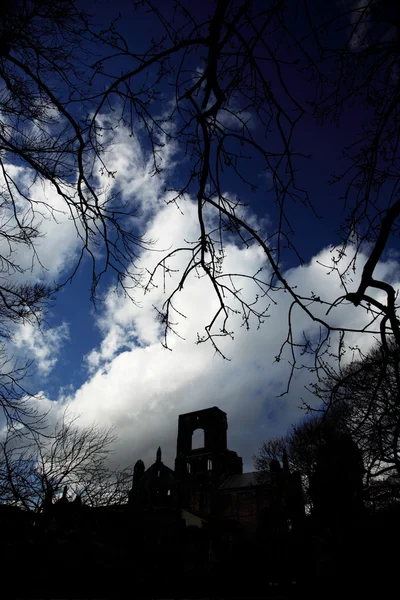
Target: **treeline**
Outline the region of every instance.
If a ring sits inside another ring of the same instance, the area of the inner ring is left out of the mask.
[[[270,460],[288,461],[290,468],[301,474],[308,509],[312,511],[315,501],[313,493],[313,482],[324,448],[337,441],[350,438],[358,446],[363,465],[363,497],[366,508],[374,512],[395,502],[400,498],[400,468],[399,445],[400,423],[399,389],[399,348],[393,343],[388,346],[388,352],[378,345],[364,355],[358,350],[358,357],[349,364],[335,369],[325,364],[325,375],[312,389],[321,402],[319,408],[311,410],[300,423],[292,426],[286,435],[276,437],[264,442],[254,458],[255,468],[259,471],[269,470]],[[337,455],[338,469],[341,457]]]
[[[117,503],[126,503],[132,479],[132,468],[119,469],[110,467],[110,459],[116,439],[112,429],[100,427],[94,424],[84,425],[66,411],[52,430],[48,427],[41,430],[32,430],[9,428],[0,443],[0,504],[18,507],[35,514],[42,512],[46,503],[60,500],[62,495],[69,500],[75,500],[88,506],[105,506]]]

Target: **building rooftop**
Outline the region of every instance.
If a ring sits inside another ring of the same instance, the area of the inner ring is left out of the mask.
[[[266,475],[258,472],[250,472],[229,476],[220,487],[221,490],[228,489],[235,489],[258,486],[267,483]]]
[[[215,406],[195,411],[192,411],[188,413],[183,413],[179,415],[179,418],[184,417],[200,415],[210,413],[221,414],[226,416],[226,413],[220,409],[216,406]]]

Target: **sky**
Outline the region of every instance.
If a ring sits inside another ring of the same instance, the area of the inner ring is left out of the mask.
[[[296,370],[288,393],[284,394],[290,371],[290,356],[287,352],[278,363],[276,357],[287,334],[288,296],[282,293],[270,307],[268,316],[260,328],[253,321],[248,331],[239,317],[232,316],[230,325],[234,339],[222,338],[220,347],[228,360],[215,353],[209,344],[196,344],[198,333],[202,333],[215,309],[215,298],[205,279],[189,278],[177,300],[177,308],[185,317],[177,315],[178,336],[169,337],[170,350],[162,346],[162,329],[153,306],[160,306],[177,279],[173,271],[165,283],[160,274],[151,293],[136,290],[133,301],[116,292],[111,276],[103,281],[96,306],[90,300],[90,266],[85,261],[71,283],[62,288],[48,312],[42,329],[29,325],[20,325],[15,331],[12,353],[21,360],[35,358],[26,387],[41,394],[34,402],[41,409],[52,408],[50,419],[55,422],[66,407],[85,424],[93,422],[106,427],[113,426],[118,437],[113,458],[114,464],[125,467],[142,458],[147,468],[154,461],[157,448],[161,445],[164,463],[173,468],[179,414],[217,405],[228,414],[228,447],[243,457],[245,472],[253,469],[253,457],[263,441],[285,433],[290,426],[304,416],[302,399],[315,404],[315,400],[306,389],[313,380],[309,370]],[[337,231],[343,212],[338,190],[327,185],[331,172],[341,164],[341,152],[357,126],[357,107],[348,110],[341,127],[331,126],[320,129],[309,119],[305,119],[299,131],[313,158],[303,167],[301,178],[309,191],[320,218],[302,206],[294,207],[295,239],[304,259],[303,266],[288,259],[284,269],[284,277],[301,292],[333,299],[343,294],[339,281],[324,265],[331,264],[333,247],[338,243]],[[151,176],[149,148],[121,124],[116,130],[112,152],[107,157],[108,167],[117,174],[111,184],[127,201],[133,199],[140,205],[142,226],[158,251],[178,247],[186,241],[198,239],[195,203],[189,198],[177,209],[165,189],[180,172],[179,154],[174,144],[166,143],[162,150],[163,173],[157,177]],[[51,187],[37,182],[31,188],[31,195],[40,201],[44,194],[50,205],[60,211],[56,221],[43,208],[41,222],[42,237],[36,245],[40,262],[26,252],[17,258],[27,269],[23,276],[25,281],[59,282],[64,280],[79,251],[79,243],[73,223],[65,216],[60,198]],[[122,2],[90,2],[84,4],[102,20],[122,10],[125,33],[143,45],[152,31],[146,21],[135,20]],[[229,244],[222,269],[250,273],[269,269],[261,249],[255,245],[245,248]],[[247,197],[246,218],[251,219],[267,232],[274,230],[275,208],[263,192]],[[396,250],[392,248],[384,256],[378,271],[397,288],[400,279]],[[363,326],[365,315],[354,307],[342,306],[331,315],[331,322]],[[312,335],[319,333],[304,313],[297,311],[295,322],[296,335],[300,340],[303,330]],[[153,250],[142,250],[137,263],[150,271],[161,256]],[[8,165],[20,185],[31,185],[28,169],[20,165]],[[242,284],[242,296],[252,298],[255,284],[246,279]],[[353,284],[355,290],[365,256],[360,254]],[[175,257],[174,269],[182,269],[184,256]],[[351,342],[365,346],[365,339],[355,334]],[[238,191],[233,182],[227,193],[234,195]]]

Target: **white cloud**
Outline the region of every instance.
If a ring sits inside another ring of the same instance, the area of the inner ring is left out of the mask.
[[[106,173],[101,174],[98,180],[100,184],[108,186],[110,192],[121,192],[124,200],[140,208],[141,219],[145,220],[157,210],[163,202],[162,194],[165,184],[166,177],[174,166],[173,160],[176,149],[176,145],[172,141],[168,141],[160,135],[154,148],[154,153],[150,151],[145,152],[140,142],[140,130],[137,131],[137,135],[133,135],[128,128],[118,125],[109,136],[109,143],[103,155],[103,159],[107,167],[107,171],[113,173],[115,177],[110,176]],[[106,126],[108,117],[104,116],[98,119],[100,126]],[[155,164],[160,171],[154,175]],[[97,169],[101,168],[100,162]]]
[[[84,242],[78,235],[83,230],[72,202],[68,205],[52,184],[38,178],[34,172],[25,166],[18,166],[8,163],[5,168],[8,175],[14,183],[14,201],[20,223],[30,226],[38,232],[33,245],[29,245],[19,237],[20,232],[9,196],[8,187],[2,174],[0,174],[0,191],[4,199],[0,212],[0,223],[2,232],[8,232],[11,236],[11,242],[3,235],[0,240],[0,254],[17,267],[12,266],[3,274],[10,280],[20,283],[42,282],[50,284],[58,283],[73,272]],[[164,188],[166,175],[173,166],[174,143],[166,143],[160,138],[156,156],[157,164],[163,174],[155,176],[152,152],[144,152],[137,137],[131,136],[127,128],[120,126],[116,131],[103,157],[109,172],[119,174],[114,178],[106,174],[101,175],[101,162],[97,161],[93,170],[97,177],[95,182],[104,197],[107,194],[122,194],[122,200],[138,208],[140,220],[133,216],[130,225],[127,219],[126,226],[134,228],[143,228],[150,215],[163,204],[164,198],[161,193]],[[94,243],[91,250],[101,262],[102,246],[97,247]],[[66,187],[63,191],[73,200],[74,189]],[[100,120],[104,125],[105,116]]]
[[[185,317],[175,313],[176,328],[184,340],[172,336],[169,341],[172,352],[161,347],[162,330],[153,305],[160,307],[165,299],[164,285],[170,290],[184,266],[185,253],[173,256],[169,263],[171,270],[164,279],[160,270],[151,293],[144,295],[139,291],[135,297],[139,306],[110,290],[106,297],[104,309],[98,321],[103,340],[87,357],[89,372],[87,381],[74,392],[63,390],[56,407],[60,413],[69,402],[71,413],[82,415],[82,421],[114,426],[121,440],[114,459],[127,465],[142,457],[147,466],[154,460],[156,448],[161,443],[165,462],[173,467],[178,417],[180,413],[216,405],[227,412],[229,421],[229,447],[244,456],[246,469],[252,468],[251,457],[265,438],[284,433],[288,426],[298,418],[301,399],[311,375],[306,371],[297,371],[289,396],[277,398],[285,389],[289,370],[287,361],[276,363],[275,358],[287,334],[287,316],[291,299],[288,294],[277,293],[264,324],[259,330],[254,321],[249,332],[243,327],[240,316],[232,315],[230,327],[234,332],[234,339],[220,338],[220,348],[231,360],[224,361],[206,344],[196,344],[197,336],[213,316],[218,303],[209,282],[192,274],[176,298],[175,306]],[[151,177],[149,161],[136,141],[120,128],[115,138],[108,169],[118,171],[118,181],[109,180],[115,191],[121,191],[127,201],[138,202],[149,225],[147,237],[157,240],[157,249],[178,248],[185,240],[196,241],[199,237],[195,204],[187,200],[181,201],[181,213],[163,192],[163,178]],[[36,262],[30,276],[32,280],[59,276],[76,252],[78,244],[73,222],[60,212],[61,224],[54,222],[44,210],[43,227],[46,234],[39,246],[39,256],[47,271]],[[326,276],[326,269],[320,265],[330,263],[330,249],[325,249],[307,265],[289,270],[285,275],[292,285],[297,285],[299,293],[309,294],[311,290],[318,296],[332,300],[344,294],[335,275]],[[43,373],[51,372],[67,336],[67,327],[62,325],[43,334],[29,326],[18,330],[16,345],[34,354]],[[261,266],[266,279],[270,270],[258,245],[240,249],[229,244],[223,269],[254,274]],[[355,328],[364,322],[364,311],[340,304],[328,317],[334,325],[346,321]],[[316,338],[319,329],[300,309],[295,308],[293,324],[295,339],[301,341],[303,331]],[[61,201],[52,189],[33,185],[30,194],[44,195],[62,211]],[[140,262],[150,271],[163,254],[143,250]],[[394,283],[398,280],[398,265],[395,260],[379,266]],[[241,282],[243,297],[252,298],[255,284],[248,279]],[[173,160],[173,148],[164,147],[164,168],[170,168]],[[21,255],[27,267],[33,257]],[[16,177],[23,178],[27,173],[16,169]],[[316,308],[323,317],[326,310],[322,305]],[[45,398],[40,398],[40,406],[47,406]]]
[[[44,283],[52,286],[63,281],[75,268],[82,245],[78,233],[81,227],[63,198],[57,192],[54,186],[37,178],[29,168],[6,163],[5,168],[8,175],[14,183],[14,200],[19,222],[36,229],[39,235],[33,239],[33,245],[25,243],[14,215],[6,181],[0,175],[0,189],[4,200],[0,212],[1,230],[10,234],[11,242],[3,235],[0,240],[1,278],[6,279],[7,285]],[[110,171],[118,171],[118,180],[110,179],[109,192],[121,192],[124,199],[139,205],[144,222],[160,203],[160,194],[163,184],[163,177],[151,177],[151,160],[142,150],[136,138],[130,137],[126,129],[121,126],[114,137],[113,144],[106,157]],[[64,342],[68,337],[68,327],[64,324],[42,331],[30,323],[14,327],[14,346],[9,352],[35,359],[39,374],[47,376],[56,364]],[[115,328],[103,342],[102,346],[105,357],[118,351],[126,334],[124,330]],[[173,144],[161,146],[159,158],[164,169],[170,168],[173,151]],[[108,180],[107,176],[98,176],[98,184],[104,187]],[[96,367],[96,356],[94,352],[92,365]]]
[[[53,284],[77,257],[79,243],[75,224],[64,201],[51,184],[35,179],[32,171],[27,168],[8,164],[6,168],[8,174],[25,195],[30,198],[31,203],[16,193],[14,197],[20,222],[33,227],[39,232],[39,236],[35,238],[33,247],[15,238],[10,242],[3,236],[0,241],[0,254],[10,260],[20,268],[11,270],[6,276],[12,280],[21,283],[43,282]],[[12,234],[19,236],[18,227],[14,219],[11,205],[4,204],[0,214],[2,231],[8,231]],[[0,185],[4,193],[4,179],[0,177]]]
[[[13,346],[22,354],[35,359],[35,366],[42,376],[48,376],[57,363],[60,354],[63,348],[64,342],[69,339],[69,329],[65,322],[60,325],[52,328],[47,328],[42,330],[32,324],[23,324],[18,326],[15,331],[13,338]]]
[[[121,440],[114,460],[128,464],[142,457],[147,466],[153,462],[157,445],[161,445],[165,462],[173,467],[178,414],[216,405],[227,412],[229,421],[229,447],[244,456],[246,469],[252,469],[252,458],[263,439],[284,433],[289,425],[300,417],[301,396],[307,396],[304,387],[312,376],[306,371],[296,372],[290,394],[280,399],[276,396],[285,390],[289,370],[286,360],[275,363],[275,357],[287,333],[287,313],[291,300],[287,294],[279,293],[274,297],[279,303],[270,307],[270,316],[259,330],[254,326],[248,331],[243,327],[239,316],[233,316],[231,324],[236,339],[220,338],[221,349],[232,360],[224,361],[206,344],[196,345],[197,332],[201,332],[215,310],[216,300],[206,279],[189,278],[176,301],[176,306],[187,318],[176,316],[178,332],[185,340],[173,336],[170,341],[172,351],[165,350],[160,343],[162,332],[152,305],[160,305],[165,298],[162,275],[152,293],[138,298],[143,306],[136,306],[128,299],[110,292],[106,298],[105,309],[99,320],[103,338],[99,347],[94,349],[87,359],[92,371],[86,383],[74,393],[64,394],[62,402],[69,402],[72,411],[81,414],[85,421],[95,421],[105,426],[114,425]],[[161,248],[178,246],[183,239],[196,239],[195,205],[187,202],[183,204],[183,215],[173,206],[164,206],[154,217],[150,226],[150,234],[158,239]],[[290,270],[284,275],[300,292],[313,290],[315,294],[332,300],[344,293],[334,275],[326,276],[326,269],[318,263],[328,264],[332,253],[326,248],[307,265]],[[253,272],[263,265],[264,258],[258,246],[242,249],[232,246],[227,249],[225,267],[234,266],[236,272]],[[345,321],[355,328],[361,325],[365,317],[364,312],[351,306],[340,305],[329,317],[333,325]],[[296,340],[301,340],[303,331],[316,336],[319,328],[301,311],[296,308],[293,325]],[[398,281],[398,265],[394,260],[379,266],[386,275]],[[160,257],[157,253],[143,252],[142,261],[150,269]],[[253,292],[251,282],[243,280],[243,294],[250,297]],[[182,268],[183,255],[177,255],[170,265],[174,268]],[[176,282],[176,273],[166,280],[167,287]],[[321,305],[320,312],[323,317],[326,310]]]

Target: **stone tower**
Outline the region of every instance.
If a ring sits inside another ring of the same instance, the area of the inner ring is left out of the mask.
[[[227,414],[215,406],[210,408],[180,415],[178,425],[177,454],[175,464],[175,473],[179,491],[179,498],[181,506],[203,516],[214,514],[217,508],[216,504],[218,488],[225,479],[231,475],[243,473],[242,459],[234,452],[227,449]],[[203,432],[199,443],[193,444],[198,432]]]

